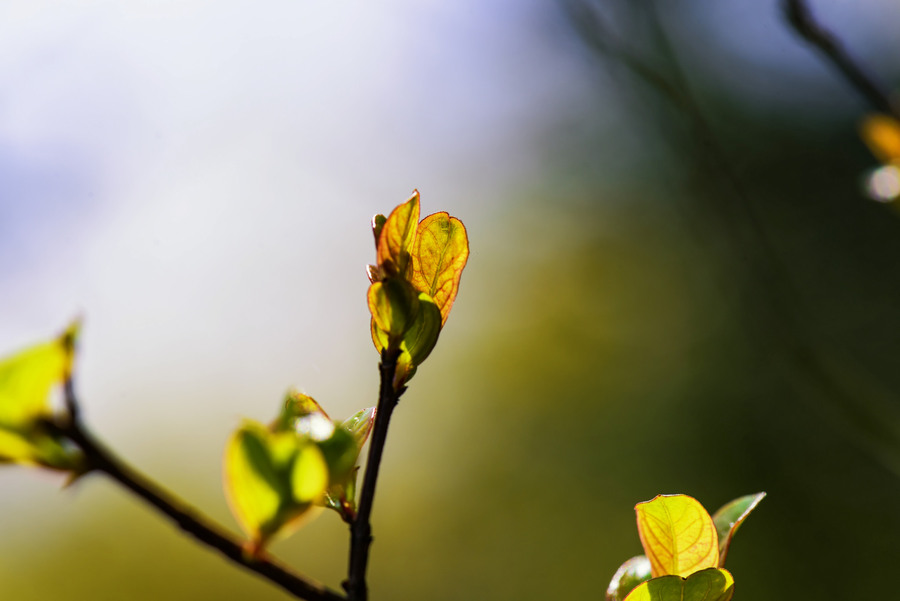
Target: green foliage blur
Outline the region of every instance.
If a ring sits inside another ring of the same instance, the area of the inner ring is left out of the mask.
[[[900,482],[900,318],[900,217],[895,207],[866,199],[862,178],[876,163],[856,133],[867,108],[779,20],[775,3],[755,3],[746,13],[769,12],[764,33],[808,56],[807,72],[788,73],[734,52],[700,20],[701,1],[656,13],[669,38],[664,44],[641,3],[614,2],[605,29],[680,90],[687,85],[697,110],[680,107],[614,52],[597,45],[582,12],[553,7],[544,31],[585,74],[578,102],[531,133],[539,163],[476,219],[457,206],[447,208],[466,222],[472,253],[453,312],[437,349],[414,379],[393,417],[374,510],[370,585],[372,598],[405,601],[599,599],[620,562],[641,552],[632,506],[661,493],[689,493],[713,508],[751,490],[769,493],[727,558],[739,600],[880,598],[898,557]],[[18,470],[2,474],[2,487],[23,486],[36,502],[31,511],[5,509],[0,571],[5,598],[20,600],[277,600],[285,595],[199,547],[107,482],[89,477],[60,493],[55,480]],[[227,431],[189,457],[167,455],[165,445],[195,432],[176,423],[159,433],[158,455],[141,457],[141,467],[224,523],[231,524],[217,468]],[[328,511],[292,538],[272,545],[272,552],[305,574],[338,588],[346,568],[347,527]],[[329,377],[360,380],[347,411],[373,402],[378,384],[364,315],[345,371]],[[886,80],[900,87],[900,64],[895,55],[866,56]],[[363,268],[370,255],[360,255],[360,311],[365,311]],[[345,319],[325,313],[305,319]],[[414,172],[403,189],[418,186]],[[116,446],[116,433],[101,432]]]

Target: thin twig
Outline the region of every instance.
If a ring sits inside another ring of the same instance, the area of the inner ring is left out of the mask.
[[[79,447],[84,454],[87,471],[102,472],[173,520],[177,526],[200,542],[219,551],[233,562],[265,578],[296,597],[310,601],[345,601],[342,595],[292,572],[286,567],[268,557],[254,557],[245,550],[242,544],[222,528],[118,458],[92,435],[81,421],[74,389],[70,378],[65,385],[66,404],[70,415],[49,425]]]
[[[724,179],[730,189],[736,212],[726,221],[738,235],[730,238],[736,241],[744,256],[757,257],[750,264],[752,276],[777,292],[771,294],[763,308],[774,327],[768,329],[772,339],[788,356],[790,366],[819,388],[817,402],[825,395],[846,414],[859,399],[859,394],[837,379],[824,363],[818,351],[822,341],[814,341],[812,333],[803,320],[804,312],[793,299],[800,297],[793,278],[766,231],[751,198],[744,189],[691,90],[690,84],[656,10],[653,0],[648,0],[643,5],[647,10],[658,41],[669,58],[671,72],[668,78],[661,73],[647,75],[648,65],[637,59],[623,62],[688,116],[697,139],[701,145],[704,157]],[[785,14],[801,35],[825,52],[876,109],[892,113],[900,119],[897,107],[866,72],[850,59],[838,40],[814,20],[805,3],[800,0],[784,0]],[[597,13],[583,4],[583,9],[575,15],[588,20],[589,27],[582,27],[594,48],[621,61],[620,45],[603,38],[611,33],[605,28]],[[886,467],[897,474],[897,463],[883,453],[861,431],[851,432],[842,420],[840,432],[855,439],[860,446],[869,450]],[[738,226],[745,222],[749,223],[752,240],[743,236]],[[815,406],[821,412],[820,403]]]
[[[362,489],[360,495],[358,512],[355,520],[351,525],[351,542],[348,575],[344,585],[349,601],[367,601],[368,591],[366,576],[370,545],[372,540],[370,519],[379,469],[391,415],[406,387],[395,389],[394,380],[399,352],[384,349],[379,367],[380,373],[380,391]]]
[[[854,89],[862,94],[875,110],[900,118],[900,107],[891,100],[890,96],[871,74],[866,71],[861,65],[852,59],[838,38],[819,23],[815,18],[804,0],[784,0],[783,9],[787,20],[799,35],[821,51],[826,58],[840,71]]]

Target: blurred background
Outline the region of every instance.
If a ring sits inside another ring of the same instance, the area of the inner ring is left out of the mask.
[[[620,562],[640,552],[632,505],[661,493],[690,493],[712,510],[734,497],[763,490],[769,495],[738,535],[728,559],[740,600],[879,598],[900,557],[900,369],[900,222],[893,206],[867,199],[863,179],[877,164],[857,135],[865,101],[786,24],[776,0],[650,0],[341,1],[135,0],[131,2],[5,0],[0,12],[0,353],[55,335],[77,314],[85,317],[77,383],[87,421],[120,455],[234,530],[221,488],[221,452],[242,416],[268,422],[292,385],[313,396],[337,419],[376,402],[377,356],[369,338],[365,267],[375,256],[368,220],[421,191],[424,214],[446,209],[467,224],[472,252],[451,320],[394,416],[375,505],[371,598],[399,601],[599,599]],[[286,599],[286,594],[201,548],[108,480],[90,477],[67,490],[54,474],[8,466],[0,471],[0,580],[7,600]],[[886,85],[900,86],[900,4],[892,0],[816,0],[811,8]],[[337,589],[345,573],[348,535],[330,511],[272,550],[300,571]]]

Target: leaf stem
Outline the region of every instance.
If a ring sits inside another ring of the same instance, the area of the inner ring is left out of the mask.
[[[342,595],[293,572],[288,568],[268,557],[255,557],[246,551],[242,543],[217,524],[180,499],[167,491],[117,457],[91,434],[82,424],[73,385],[70,378],[65,385],[65,401],[68,412],[66,419],[58,420],[49,425],[80,448],[84,454],[87,471],[101,472],[173,520],[177,526],[200,542],[219,551],[231,561],[261,576],[296,597],[310,601],[341,601],[345,599]]]
[[[406,388],[395,389],[393,381],[395,376],[399,351],[383,349],[379,366],[380,376],[380,385],[379,396],[364,478],[359,500],[359,506],[356,518],[351,525],[351,539],[348,578],[343,585],[348,594],[349,601],[367,601],[368,593],[366,573],[372,536],[370,519],[379,469],[387,434],[390,419],[394,409]]]

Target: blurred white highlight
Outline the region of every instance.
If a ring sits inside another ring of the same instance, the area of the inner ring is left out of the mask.
[[[866,183],[867,192],[871,198],[879,202],[891,202],[900,197],[900,168],[896,165],[891,164],[880,167],[871,172]]]

